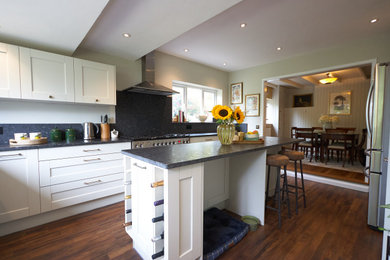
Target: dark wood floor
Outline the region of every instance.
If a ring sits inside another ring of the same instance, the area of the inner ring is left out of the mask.
[[[249,233],[242,241],[222,255],[219,259],[380,259],[382,233],[368,228],[366,224],[367,212],[367,193],[360,192],[308,181],[306,181],[307,197],[307,208],[299,210],[299,215],[293,214],[290,220],[284,212],[281,229],[277,229],[277,214],[271,211],[266,211],[266,225],[261,227],[257,231]],[[141,259],[132,248],[132,242],[121,226],[124,220],[123,213],[123,202],[113,205],[13,234],[0,238],[0,259]],[[292,207],[295,201],[291,195]]]
[[[365,177],[363,173],[356,172],[352,171],[336,169],[331,168],[305,164],[303,164],[303,172],[308,174],[335,179],[350,182],[367,185],[369,184],[365,182]],[[288,170],[293,171],[294,171],[294,163],[290,162],[287,167]],[[299,163],[298,165],[298,170],[299,168]]]

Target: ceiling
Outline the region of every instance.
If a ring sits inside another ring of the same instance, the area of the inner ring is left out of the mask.
[[[301,54],[381,35],[390,32],[390,0],[384,0],[298,0],[212,0],[171,0],[167,1],[147,0],[55,0],[16,0],[12,1],[0,0],[0,41],[50,51],[71,55],[78,47],[114,56],[135,60],[156,49],[160,51],[227,71],[233,71],[280,60]],[[122,33],[130,33],[130,38],[123,37]],[[377,18],[378,22],[370,24],[372,18]],[[244,28],[240,27],[241,22],[248,25]],[[276,47],[282,47],[279,52]]]
[[[328,73],[329,73],[331,77],[338,77],[337,81],[332,84],[338,84],[351,79],[359,79],[366,80],[371,78],[371,71],[372,67],[370,63],[366,65],[363,65],[345,69],[332,71],[328,71],[320,73],[299,76],[268,80],[267,82],[273,85],[277,85],[289,88],[301,89],[307,87],[313,87],[317,85],[323,85],[319,83],[320,79],[326,78]]]

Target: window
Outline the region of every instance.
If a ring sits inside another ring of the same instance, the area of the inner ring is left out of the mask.
[[[200,122],[198,115],[208,115],[206,122],[212,122],[212,116],[210,112],[217,103],[218,90],[214,88],[203,86],[185,82],[173,81],[172,89],[180,93],[172,96],[172,115],[174,119],[179,115],[179,111],[183,111],[187,122]]]

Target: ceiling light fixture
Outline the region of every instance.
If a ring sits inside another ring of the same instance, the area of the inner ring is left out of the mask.
[[[275,48],[279,51],[283,48],[280,47]]]
[[[241,23],[240,26],[242,28],[246,27],[247,24],[245,23]]]
[[[132,36],[128,33],[123,33],[122,36],[126,38],[130,38]]]
[[[371,20],[370,19],[370,23],[376,23],[377,21],[377,19],[375,18]]]
[[[322,84],[330,84],[336,81],[337,81],[338,78],[337,77],[333,77],[330,73],[326,73],[326,78],[321,79],[318,81]]]
[[[184,49],[184,52],[189,52],[189,49]]]
[[[226,66],[228,64],[225,62],[224,61],[223,66]]]

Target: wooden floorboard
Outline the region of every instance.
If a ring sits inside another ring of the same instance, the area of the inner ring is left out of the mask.
[[[298,215],[292,210],[292,218],[288,219],[285,208],[283,212],[282,228],[278,229],[276,212],[266,210],[266,225],[261,227],[257,231],[251,232],[239,243],[222,255],[219,259],[338,259],[380,259],[382,232],[372,230],[366,225],[368,193],[360,192],[309,181],[305,181],[307,193],[307,208],[303,210],[301,201]],[[9,235],[0,238],[0,259],[118,259],[141,259],[132,247],[132,241],[121,225],[124,221],[123,210],[123,203],[116,204]],[[292,209],[294,209],[295,202],[294,197],[290,195]],[[294,179],[289,178],[290,182]]]
[[[365,177],[363,173],[356,172],[352,171],[330,168],[318,166],[313,165],[303,164],[303,172],[309,174],[329,178],[340,180],[350,182],[367,185],[369,184],[365,182]],[[294,171],[294,163],[290,162],[287,167],[288,170],[293,171]],[[298,164],[298,170],[299,168],[299,162]]]

